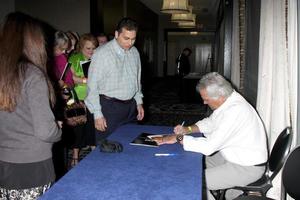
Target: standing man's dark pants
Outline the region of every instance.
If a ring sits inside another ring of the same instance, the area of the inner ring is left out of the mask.
[[[134,99],[123,101],[113,98],[108,97],[101,95],[100,94],[100,99],[102,111],[107,123],[107,129],[103,132],[97,130],[96,137],[99,144],[100,144],[105,141],[108,136],[116,129],[120,126],[127,123],[132,123],[136,122],[137,114],[137,107],[136,102]]]

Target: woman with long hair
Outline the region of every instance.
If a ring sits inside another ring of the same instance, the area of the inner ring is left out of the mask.
[[[46,71],[47,56],[44,37],[40,21],[20,12],[15,12],[7,15],[0,31],[0,128],[0,199],[36,199],[46,191],[55,180],[55,175],[53,166],[51,149],[54,142],[60,140],[61,132],[55,120],[51,107],[55,101],[55,96]]]

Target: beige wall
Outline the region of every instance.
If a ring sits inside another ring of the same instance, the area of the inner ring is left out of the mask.
[[[26,13],[30,15],[38,18],[48,23],[56,29],[62,30],[64,31],[69,30],[76,31],[81,34],[83,33],[90,32],[90,1],[86,0],[53,0],[49,1],[39,0],[0,0],[0,20],[2,21],[5,15],[13,11],[20,11]]]
[[[14,11],[15,7],[14,1],[12,0],[1,0],[0,3],[0,23],[2,23],[6,15],[11,12]]]
[[[177,68],[175,60],[180,54],[185,47],[189,48],[193,51],[189,58],[190,63],[191,67],[191,72],[201,73],[202,74],[210,70],[209,62],[206,70],[206,65],[209,57],[211,57],[211,48],[214,37],[214,32],[202,32],[195,35],[191,35],[188,33],[169,32],[168,36],[167,67],[167,75],[170,76],[177,74]]]

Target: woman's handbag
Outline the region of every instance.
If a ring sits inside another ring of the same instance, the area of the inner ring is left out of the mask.
[[[67,102],[65,107],[64,110],[64,115],[66,123],[71,126],[75,126],[80,125],[86,123],[87,119],[87,115],[86,108],[85,104],[83,102],[79,101],[78,97],[74,89],[72,88],[71,90],[72,96]]]

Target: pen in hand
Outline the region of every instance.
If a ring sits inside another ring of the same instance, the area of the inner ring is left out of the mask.
[[[173,131],[174,131],[175,134],[183,134],[183,130],[184,132],[183,127],[185,123],[185,121],[183,121],[179,126],[179,124],[175,127]]]
[[[185,123],[185,121],[183,121],[181,125],[181,130],[180,131],[181,133],[179,134],[183,134],[183,127]]]
[[[183,121],[181,125],[183,127],[185,123],[185,121]]]

